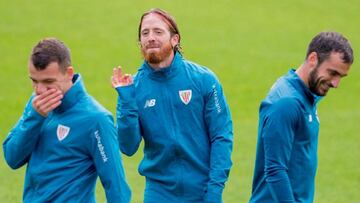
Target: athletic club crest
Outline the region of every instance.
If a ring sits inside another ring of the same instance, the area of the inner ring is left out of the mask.
[[[69,133],[70,129],[69,127],[59,124],[57,128],[57,137],[59,141],[61,141],[66,138]]]
[[[180,98],[182,102],[186,105],[191,101],[192,95],[192,90],[180,90],[179,93]]]

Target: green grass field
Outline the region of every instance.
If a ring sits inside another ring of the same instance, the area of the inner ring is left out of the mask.
[[[234,125],[234,136],[233,167],[223,195],[224,203],[238,203],[247,202],[250,196],[257,135],[258,107],[273,82],[290,68],[299,66],[303,62],[307,46],[312,37],[322,30],[334,30],[344,33],[351,41],[355,54],[355,61],[348,77],[343,80],[338,90],[332,90],[320,104],[318,109],[321,122],[319,146],[319,162],[316,181],[316,192],[315,203],[360,203],[360,167],[359,163],[360,149],[358,144],[360,131],[360,73],[357,56],[360,51],[359,1],[311,0],[287,1],[276,0],[248,1],[209,1],[203,0],[159,1],[79,1],[75,0],[51,1],[0,0],[0,139],[2,143],[9,131],[21,115],[24,105],[32,91],[27,71],[27,62],[32,46],[42,38],[52,36],[62,39],[71,49],[74,68],[83,75],[88,91],[107,108],[114,113],[117,97],[109,82],[113,67],[121,64],[129,73],[135,73],[142,61],[137,42],[137,31],[139,18],[144,11],[154,7],[159,7],[167,10],[175,16],[182,36],[182,44],[186,58],[209,67],[217,74],[223,85],[232,113]],[[25,167],[14,171],[6,165],[1,149],[0,156],[0,202],[21,202]],[[132,202],[142,202],[143,196],[144,178],[137,173],[137,167],[142,155],[141,149],[131,158],[122,155],[128,181],[132,190]],[[97,202],[106,202],[100,183],[97,189]]]

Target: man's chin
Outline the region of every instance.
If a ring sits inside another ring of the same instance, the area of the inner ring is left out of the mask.
[[[156,64],[161,62],[161,58],[159,57],[155,54],[148,54],[145,56],[145,60],[149,62],[149,63]]]
[[[326,95],[328,91],[328,89],[326,90],[319,90],[314,93],[318,96],[326,96]]]

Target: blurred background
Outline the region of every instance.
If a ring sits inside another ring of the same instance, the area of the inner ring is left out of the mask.
[[[115,114],[117,95],[110,85],[110,77],[114,66],[121,65],[129,73],[134,74],[142,61],[137,40],[137,32],[140,16],[149,9],[157,7],[167,10],[175,17],[180,30],[185,58],[208,67],[216,73],[222,84],[231,109],[234,126],[234,148],[232,157],[233,165],[223,196],[224,203],[248,202],[250,196],[257,138],[258,106],[275,80],[291,68],[295,68],[303,63],[307,47],[311,39],[320,32],[329,30],[341,32],[350,40],[355,54],[355,61],[348,76],[343,79],[338,89],[330,91],[327,97],[320,102],[318,110],[321,121],[319,147],[319,162],[316,180],[315,202],[324,203],[356,203],[360,201],[360,168],[359,164],[360,150],[359,146],[360,116],[360,73],[357,54],[360,49],[360,33],[359,18],[360,2],[356,0],[339,1],[331,0],[304,0],[292,1],[270,0],[253,1],[249,0],[236,1],[188,0],[157,0],[153,1],[139,0],[128,1],[42,0],[35,1],[17,0],[8,1],[0,0],[0,139],[2,143],[21,115],[25,104],[32,92],[31,82],[28,77],[27,64],[32,47],[43,37],[56,37],[63,41],[71,49],[73,65],[83,76],[88,92],[108,109]],[[17,170],[11,170],[6,163],[1,149],[0,154],[0,202],[21,202],[23,189],[25,166]],[[132,202],[143,202],[144,178],[138,174],[137,167],[143,155],[141,146],[133,157],[122,156],[127,178],[132,190]],[[105,196],[100,181],[97,183],[97,202],[106,202]]]

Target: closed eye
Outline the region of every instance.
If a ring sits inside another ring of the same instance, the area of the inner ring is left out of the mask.
[[[329,74],[332,76],[336,76],[340,75],[337,71],[333,70],[329,70]]]
[[[160,29],[156,29],[153,31],[157,34],[162,34],[163,32],[164,31]]]
[[[41,83],[46,84],[51,84],[57,81],[54,79],[47,79],[40,81],[39,81],[35,79],[30,77],[31,81],[35,84],[37,84],[41,82]]]
[[[328,71],[330,75],[330,76],[334,77],[341,76],[339,77],[344,77],[348,75],[346,74],[342,74],[339,72],[335,70],[330,69],[329,71],[328,69]]]
[[[143,30],[141,33],[142,36],[147,36],[149,34],[149,30]]]
[[[52,79],[48,79],[46,80],[41,81],[45,84],[50,84],[56,81]]]
[[[30,77],[30,78],[32,82],[32,83],[37,84],[38,82],[38,81]]]

